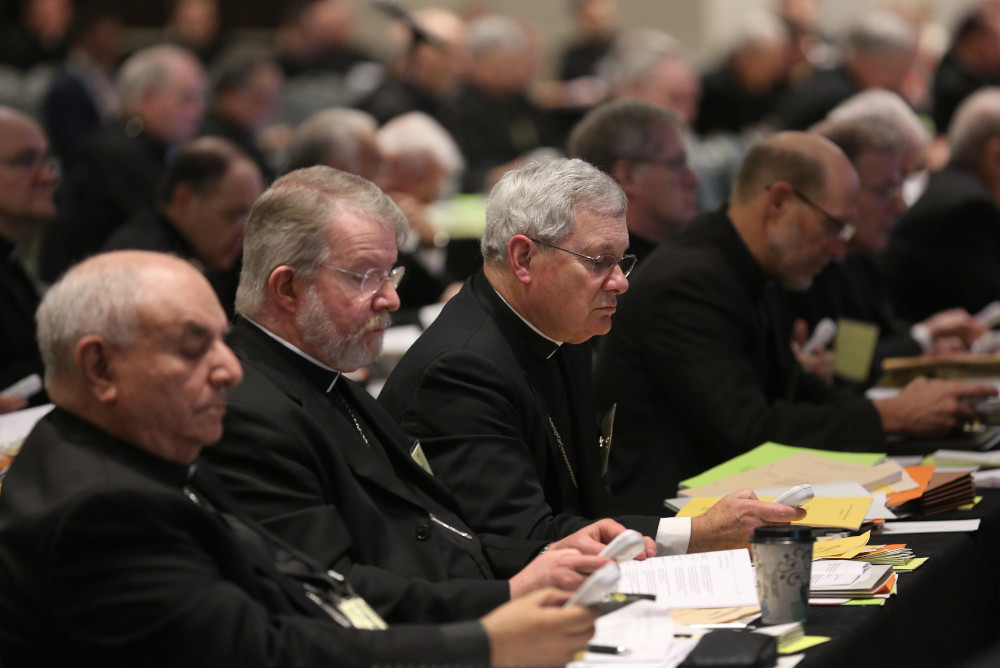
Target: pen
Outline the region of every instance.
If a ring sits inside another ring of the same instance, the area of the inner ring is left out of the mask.
[[[585,647],[588,652],[597,653],[619,655],[629,654],[630,649],[624,646],[614,646],[589,644]]]

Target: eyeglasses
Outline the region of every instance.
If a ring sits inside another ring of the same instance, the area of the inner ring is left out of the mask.
[[[36,173],[43,167],[52,171],[54,175],[59,176],[61,169],[60,163],[57,157],[45,153],[41,153],[33,150],[29,150],[18,153],[11,157],[0,161],[5,166],[25,172]]]
[[[796,188],[792,187],[793,193],[808,206],[821,215],[827,228],[827,233],[835,237],[840,241],[846,243],[852,238],[856,230],[854,225],[830,214]]]
[[[636,263],[637,259],[635,255],[631,254],[627,254],[620,258],[609,254],[603,254],[596,257],[593,257],[529,237],[532,242],[565,252],[590,261],[592,264],[590,271],[595,275],[600,276],[608,276],[616,265],[620,268],[625,277],[629,276]]]
[[[325,264],[324,267],[338,272],[351,277],[359,281],[359,288],[362,293],[377,294],[386,281],[390,281],[394,289],[397,289],[405,273],[405,267],[401,266],[396,267],[389,270],[373,268],[368,270],[362,274]]]

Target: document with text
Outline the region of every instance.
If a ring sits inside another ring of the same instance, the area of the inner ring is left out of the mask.
[[[657,595],[657,601],[673,608],[702,608],[753,605],[758,603],[752,566],[748,549],[733,550],[650,558],[643,561],[632,561],[622,564],[618,592]]]

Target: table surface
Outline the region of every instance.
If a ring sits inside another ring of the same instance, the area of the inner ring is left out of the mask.
[[[973,533],[897,534],[883,538],[873,532],[870,544],[905,543],[920,557],[930,557],[917,571],[899,574],[898,593],[881,606],[810,606],[805,634],[832,637],[831,642],[807,651],[800,668],[839,667],[853,668],[899,666],[929,667],[958,666],[984,654],[1000,640],[1000,518],[1000,490],[978,490],[984,498],[975,509],[907,519],[920,520],[981,519],[980,529]]]

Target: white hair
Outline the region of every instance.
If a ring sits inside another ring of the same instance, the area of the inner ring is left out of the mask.
[[[335,163],[342,165],[354,165],[358,161],[362,139],[366,136],[374,137],[379,125],[374,117],[364,111],[343,107],[337,107],[319,111],[300,123],[288,150],[289,169],[293,170],[319,164]]]
[[[529,40],[523,28],[515,19],[503,15],[490,14],[474,20],[468,25],[467,40],[467,48],[472,57],[478,57],[497,49],[504,48],[516,51],[526,50],[529,46]]]
[[[414,111],[396,117],[389,121],[378,131],[377,142],[383,155],[404,158],[408,156],[423,156],[428,155],[447,172],[448,176],[452,177],[464,169],[464,161],[457,145],[446,129],[430,116],[422,112]]]
[[[75,350],[80,338],[94,333],[115,346],[127,346],[135,341],[139,330],[139,306],[145,298],[145,284],[139,278],[141,264],[133,262],[117,262],[109,261],[115,255],[136,251],[116,251],[95,256],[73,267],[47,291],[36,312],[38,343],[48,379],[66,377],[75,369]]]
[[[896,93],[885,89],[875,88],[863,91],[842,102],[827,114],[827,120],[834,122],[843,122],[868,119],[880,119],[897,127],[904,134],[910,150],[919,151],[931,142],[931,133],[909,105]]]
[[[689,60],[687,51],[677,39],[661,30],[653,29],[637,29],[619,37],[610,56],[604,66],[602,73],[615,91],[644,85],[651,77],[656,66],[665,59]]]
[[[627,200],[620,186],[608,175],[585,161],[578,159],[556,158],[529,162],[518,168],[507,172],[492,189],[487,198],[486,223],[481,242],[482,255],[487,263],[496,266],[504,263],[508,241],[514,236],[520,234],[551,244],[557,244],[574,231],[577,212],[582,208],[603,215],[624,219]]]
[[[161,44],[137,51],[122,64],[118,76],[118,87],[123,109],[134,109],[144,93],[151,89],[163,89],[170,81],[172,68],[177,62],[186,60],[201,66],[191,52],[179,46],[167,44]]]

